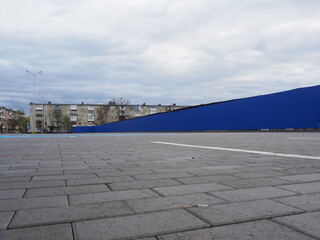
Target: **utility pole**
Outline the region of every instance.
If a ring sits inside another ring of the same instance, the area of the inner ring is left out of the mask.
[[[41,75],[42,75],[42,71],[40,71],[37,73],[35,73],[35,74],[27,70],[26,71],[27,73],[33,76],[34,84],[33,96],[34,100],[33,106],[35,107],[36,94],[35,93],[35,84],[36,76]],[[36,117],[34,114],[33,121],[33,126],[32,133],[35,133],[36,129]],[[31,116],[31,111],[30,114]]]

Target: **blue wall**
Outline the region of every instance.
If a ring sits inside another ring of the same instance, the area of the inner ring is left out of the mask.
[[[320,128],[320,85],[312,87],[301,88],[283,92],[247,98],[197,106],[181,110],[158,114],[117,122],[90,127],[76,127],[73,129],[75,133],[94,132],[123,132],[178,131],[196,131],[219,130],[245,130],[268,129],[305,128]]]

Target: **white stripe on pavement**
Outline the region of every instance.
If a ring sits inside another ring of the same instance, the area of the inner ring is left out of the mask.
[[[152,143],[162,144],[169,145],[185,147],[198,148],[209,149],[225,151],[241,152],[248,153],[258,154],[263,155],[276,156],[294,158],[313,159],[315,159],[320,160],[320,157],[313,156],[309,156],[292,154],[287,154],[270,152],[251,150],[240,149],[228,148],[217,147],[205,146],[196,145],[182,144],[177,143],[163,142],[153,141]]]

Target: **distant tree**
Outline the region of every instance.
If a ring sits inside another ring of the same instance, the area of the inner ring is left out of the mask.
[[[63,131],[67,133],[67,132],[71,130],[71,126],[72,126],[70,119],[70,117],[66,115],[63,115],[62,118],[61,126]]]
[[[115,98],[114,96],[111,101],[113,102],[117,111],[118,116],[119,120],[125,120],[127,118],[128,112],[128,105],[130,104],[130,100],[122,97]]]
[[[54,112],[54,117],[53,115],[54,121],[54,128],[59,131],[61,131],[62,121],[61,110],[59,109],[55,109]]]
[[[103,106],[99,106],[101,107],[97,108],[96,113],[97,115],[95,119],[95,123],[96,125],[100,125],[104,123],[103,118],[104,120],[104,113]]]

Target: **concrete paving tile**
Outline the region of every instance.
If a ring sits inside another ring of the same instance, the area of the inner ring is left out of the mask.
[[[72,231],[71,224],[58,224],[60,225],[55,225],[36,227],[32,227],[19,229],[15,229],[0,231],[0,239],[17,240],[59,240],[73,240],[73,236]]]
[[[201,168],[201,170],[196,170],[186,171],[194,175],[199,176],[217,175],[221,175],[232,174],[232,175],[244,172],[242,170],[233,168],[229,169],[205,169]]]
[[[167,186],[173,186],[180,185],[182,184],[178,182],[171,179],[158,179],[154,180],[136,181],[125,182],[121,182],[108,184],[109,187],[114,191],[124,190],[135,189],[149,188]]]
[[[313,211],[320,210],[320,193],[314,193],[316,194],[311,194],[295,196],[283,198],[276,199],[276,201],[295,207],[308,211]]]
[[[285,180],[292,182],[298,183],[301,182],[307,182],[320,181],[320,173],[310,173],[312,174],[307,174],[293,175],[277,177],[277,178]]]
[[[206,240],[216,239],[231,240],[287,240],[312,240],[313,238],[307,236],[301,233],[284,226],[276,223],[269,220],[260,220],[256,221],[229,225],[198,230],[188,231],[180,233],[170,234],[161,236],[157,236],[159,240],[193,240],[197,239]]]
[[[6,229],[10,222],[14,214],[14,212],[0,212],[0,230],[2,230]]]
[[[117,169],[106,169],[100,168],[98,169],[93,169],[77,170],[68,170],[64,171],[64,174],[68,175],[81,174],[86,174],[104,172],[121,172]]]
[[[26,182],[30,181],[31,177],[30,176],[24,177],[4,177],[0,176],[0,183],[4,183],[17,182]]]
[[[273,187],[263,187],[259,188],[255,188],[243,189],[234,190],[219,192],[210,192],[210,194],[214,194],[213,195],[221,198],[231,202],[242,201],[252,200],[259,199],[274,198],[279,197],[296,195],[295,193],[281,189]]]
[[[0,200],[3,199],[9,199],[22,198],[23,194],[24,196],[25,190],[26,189],[16,189],[12,190],[0,190]]]
[[[26,198],[31,198],[47,196],[69,195],[72,194],[88,193],[99,192],[107,192],[111,190],[105,185],[84,185],[82,186],[77,186],[57,187],[46,188],[32,189],[28,189],[25,195]]]
[[[64,207],[50,208],[35,209],[27,210],[21,210],[17,212],[12,221],[9,228],[14,228],[21,227],[41,225],[58,223],[62,223],[93,219],[102,218],[112,217],[117,216],[129,215],[133,214],[129,208],[125,204],[121,202],[114,202],[110,203],[88,204],[87,205]]]
[[[245,179],[263,178],[270,177],[274,177],[286,175],[286,174],[281,172],[275,171],[264,171],[258,172],[254,171],[256,172],[244,172],[232,174],[233,176]]]
[[[218,183],[208,183],[206,184],[195,184],[179,186],[163,187],[154,188],[154,190],[166,196],[175,195],[179,195],[195,193],[206,192],[214,191],[227,190],[232,189],[231,187],[225,186]]]
[[[242,222],[244,221],[255,220],[279,216],[286,214],[298,213],[302,211],[301,210],[279,203],[272,200],[265,199],[263,200],[258,200],[226,204],[212,205],[208,207],[196,208],[191,208],[190,211],[201,217],[203,219],[205,219],[209,222],[214,226],[222,225],[226,224]]]
[[[98,172],[97,175],[99,177],[103,177],[120,176],[127,176],[131,175],[148,174],[154,174],[154,172],[150,170],[146,171],[144,170],[140,170],[142,171],[128,171],[112,172]]]
[[[44,181],[26,182],[22,182],[4,183],[0,183],[0,189],[26,189],[33,188],[52,187],[58,187],[65,186],[65,181],[63,180],[55,180],[51,181]]]
[[[159,197],[159,195],[149,189],[142,189],[140,190],[127,190],[123,191],[107,192],[94,193],[86,194],[81,194],[71,195],[69,196],[70,204],[73,205],[92,203],[108,202],[113,201],[119,201],[133,199],[140,199],[154,197]]]
[[[175,210],[167,212],[160,212],[145,214],[130,216],[120,217],[109,219],[103,219],[73,223],[74,229],[76,240],[88,240],[95,239],[97,240],[102,239],[106,240],[111,239],[119,239],[145,237],[173,232],[199,228],[208,226],[207,224],[184,210]]]
[[[98,177],[94,174],[78,174],[76,175],[61,175],[43,176],[37,176],[33,177],[31,181],[37,181],[52,180],[56,180],[63,179],[61,180],[72,179],[77,179],[92,178],[96,178]]]
[[[68,201],[67,196],[53,196],[51,197],[31,198],[30,199],[26,198],[20,199],[12,199],[0,200],[0,211],[15,211],[25,209],[41,208],[56,207],[68,206]]]
[[[229,169],[233,169],[244,168],[244,166],[242,165],[219,165],[217,166],[212,166],[202,167],[203,169],[214,170],[220,170]]]
[[[255,187],[274,186],[281,185],[289,183],[288,181],[275,178],[260,178],[256,179],[249,179],[241,180],[227,181],[223,182],[223,184],[236,188],[250,188]]]
[[[147,180],[164,179],[184,177],[190,177],[194,176],[188,173],[182,172],[173,172],[171,173],[149,174],[137,175],[133,175],[134,178],[138,180]]]
[[[66,182],[68,186],[81,185],[102,184],[101,183],[105,184],[110,183],[121,182],[136,181],[135,179],[130,176],[115,176],[113,177],[107,177],[97,178],[79,179],[74,179],[66,180]]]
[[[197,194],[185,195],[167,197],[151,198],[146,199],[130,200],[126,201],[129,207],[138,213],[149,212],[161,210],[180,208],[184,205],[191,205],[202,204],[209,205],[219,203],[223,203],[224,201],[215,197],[202,193]]]
[[[319,212],[314,212],[298,214],[294,215],[276,218],[274,219],[278,222],[280,222],[288,226],[299,230],[317,238],[320,238],[320,227],[319,229],[320,223],[320,212],[318,211]]]
[[[287,185],[277,186],[280,188],[299,193],[304,194],[320,192],[320,180],[319,182],[315,182],[305,183],[297,184]]]
[[[239,178],[229,175],[214,175],[212,176],[192,177],[190,177],[176,178],[174,179],[185,184],[199,184],[203,183],[220,182],[236,180],[239,180]]]

